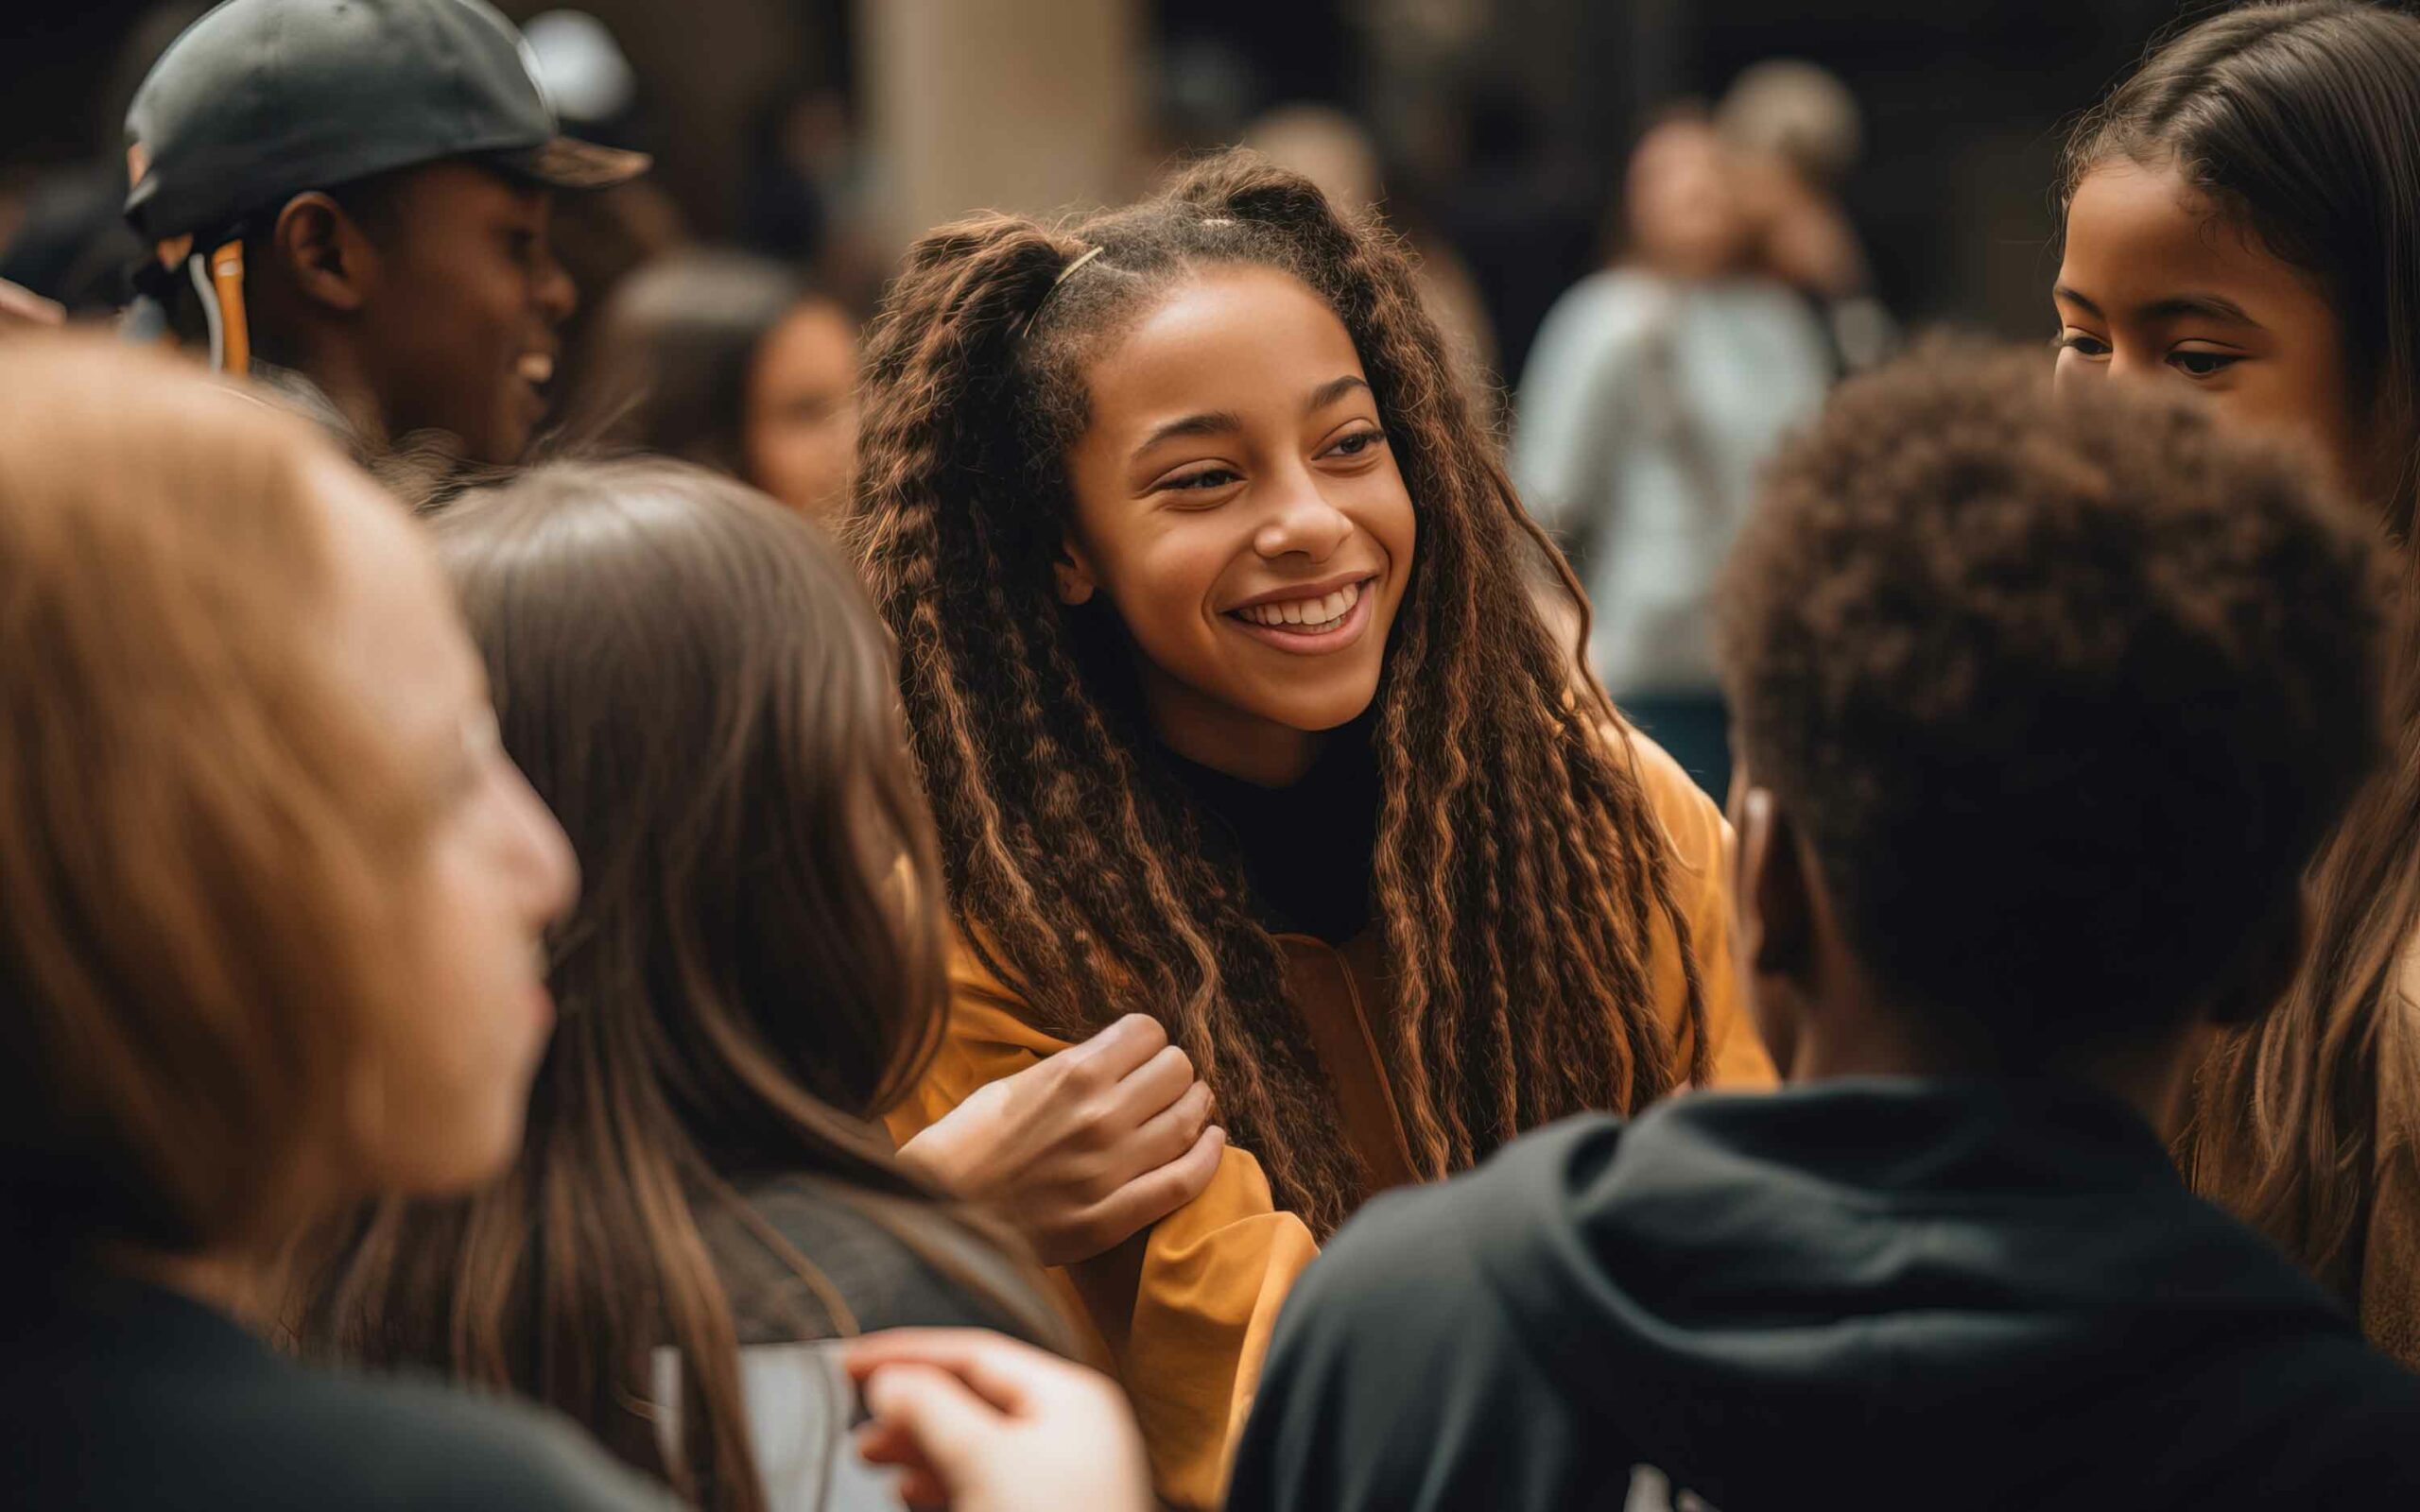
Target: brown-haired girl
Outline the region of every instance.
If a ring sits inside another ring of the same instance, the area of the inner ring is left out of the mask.
[[[558,1419],[421,1385],[307,1372],[268,1348],[282,1254],[303,1229],[370,1195],[453,1194],[491,1178],[510,1162],[552,1011],[539,972],[541,932],[568,904],[576,877],[564,839],[501,752],[477,662],[428,549],[402,511],[300,421],[224,392],[157,356],[61,337],[11,336],[0,361],[0,1246],[19,1310],[0,1362],[10,1498],[29,1506],[291,1508],[370,1503],[401,1508],[642,1508],[663,1503]]]
[[[1666,756],[1617,724],[1599,694],[1568,692],[1572,648],[1552,642],[1525,591],[1526,544],[1539,539],[1461,399],[1399,250],[1374,224],[1340,218],[1307,181],[1237,154],[1201,164],[1152,201],[1059,229],[997,215],[942,228],[916,246],[869,339],[855,545],[901,650],[909,727],[937,815],[961,941],[949,1043],[894,1127],[908,1129],[1121,1011],[1150,1012],[1195,1060],[1237,1143],[1211,1189],[1128,1252],[1073,1277],[1136,1402],[1164,1498],[1211,1503],[1278,1304],[1314,1244],[1375,1190],[1461,1170],[1523,1129],[1584,1108],[1630,1109],[1685,1083],[1767,1081],[1771,1069],[1736,1010],[1724,936],[1722,819]]]
[[[618,285],[603,309],[574,409],[573,427],[603,440],[700,464],[749,482],[788,507],[815,518],[829,517],[847,502],[856,431],[857,320],[846,308],[784,266],[735,253],[684,253],[644,267]]]
[[[2397,735],[2390,763],[2358,802],[2311,875],[2317,927],[2304,972],[2279,1010],[2213,1046],[2177,1147],[2196,1188],[2266,1232],[2357,1310],[2373,1343],[2420,1366],[2420,553],[2411,547],[2420,480],[2420,18],[2351,0],[2302,0],[2232,9],[2175,36],[2082,123],[2069,146],[2061,194],[2065,254],[2053,296],[2063,328],[2057,371],[2063,385],[2127,375],[2195,389],[2234,423],[2301,442],[2315,468],[2374,511],[2403,550],[2402,627],[2390,678]]]
[[[788,1505],[836,1475],[834,1506],[856,1506],[837,1387],[812,1420],[825,1363],[787,1346],[903,1325],[983,1327],[1061,1346],[1065,1325],[993,1220],[950,1206],[893,1154],[876,1118],[919,1079],[941,1040],[946,999],[946,937],[931,821],[906,756],[890,647],[853,575],[814,528],[748,488],[683,463],[555,464],[452,506],[435,526],[494,688],[504,744],[565,826],[585,873],[581,899],[557,937],[551,981],[564,1015],[536,1080],[527,1144],[509,1179],[467,1204],[375,1213],[317,1287],[305,1335],[354,1359],[432,1366],[563,1408],[618,1453],[709,1509]],[[1127,1057],[1176,1076],[1172,1090],[1055,1082],[1021,1101],[1077,1112],[1107,1103],[1120,1159],[1199,1166],[1179,1197],[1207,1182],[1222,1146],[1189,1119],[1207,1110],[1181,1054],[1140,1019],[1082,1048],[1071,1070]],[[1049,1118],[992,1118],[979,1141],[1016,1148]],[[1176,1204],[1132,1214],[1112,1241]]]

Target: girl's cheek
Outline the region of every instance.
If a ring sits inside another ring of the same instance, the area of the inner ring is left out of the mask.
[[[1239,517],[1225,517],[1218,510],[1184,519],[1163,538],[1148,558],[1149,591],[1182,601],[1209,600],[1231,565],[1252,549],[1249,532],[1240,527]]]

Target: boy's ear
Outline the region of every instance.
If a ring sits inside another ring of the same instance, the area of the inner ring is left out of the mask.
[[[1063,605],[1074,607],[1089,602],[1098,589],[1098,580],[1081,547],[1070,537],[1063,538],[1062,547],[1053,563],[1054,587]]]
[[[1795,827],[1767,788],[1749,786],[1738,795],[1736,806],[1737,858],[1737,886],[1742,964],[1758,977],[1804,978],[1812,955],[1814,910]]]
[[[2222,1026],[2240,1027],[2256,1022],[2284,1000],[2302,966],[2313,934],[2310,906],[2301,888],[2295,887],[2285,904],[2273,910],[2245,939],[2229,976],[2212,1001],[2208,1020]]]
[[[359,225],[330,196],[313,191],[294,197],[280,210],[270,234],[270,249],[294,287],[309,301],[328,309],[349,313],[360,309],[377,274],[377,253]]]

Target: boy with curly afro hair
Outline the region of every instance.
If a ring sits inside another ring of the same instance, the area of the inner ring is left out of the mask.
[[[1720,648],[1737,724],[1735,951],[1784,1091],[1674,1098],[1633,1121],[1583,1116],[1523,1139],[1466,1178],[1371,1203],[1305,1278],[1276,1332],[1230,1508],[1651,1507],[2409,1504],[2420,1492],[2420,1382],[2369,1352],[2342,1313],[2281,1254],[2187,1190],[2166,1148],[2204,1035],[2266,1012],[2294,971],[2305,936],[2302,871],[2380,751],[2383,594],[2377,542],[2289,455],[2235,443],[2200,413],[2122,388],[2063,404],[2037,359],[1941,345],[1841,390],[1818,425],[1779,457],[1721,582]]]

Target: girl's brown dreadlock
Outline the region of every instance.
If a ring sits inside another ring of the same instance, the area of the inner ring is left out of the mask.
[[[1603,732],[1611,710],[1567,694],[1568,649],[1552,644],[1525,592],[1523,536],[1544,545],[1452,380],[1439,334],[1419,306],[1405,256],[1375,223],[1340,219],[1306,180],[1235,153],[1201,163],[1154,200],[1061,229],[993,214],[941,228],[915,246],[869,340],[858,507],[849,529],[879,608],[899,639],[912,739],[939,822],[957,919],[973,949],[1023,993],[1037,1026],[1073,1040],[1134,1008],[1156,1016],[1215,1090],[1226,1125],[1265,1165],[1279,1201],[1325,1236],[1363,1187],[1307,1038],[1285,994],[1279,948],[1253,918],[1241,875],[1207,859],[1189,806],[1151,770],[1120,635],[1055,600],[1049,572],[1072,511],[1063,457],[1086,426],[1085,364],[1172,285],[1210,265],[1264,264],[1298,276],[1338,313],[1357,348],[1419,518],[1420,545],[1379,689],[1374,737],[1383,794],[1373,887],[1396,1004],[1377,1027],[1417,1172],[1432,1178],[1467,1166],[1523,1129],[1583,1108],[1631,1109],[1707,1068],[1704,1011],[1686,923],[1668,887],[1662,830],[1636,778]],[[1648,951],[1657,915],[1675,934],[1686,971],[1685,1069],[1652,1004]],[[1062,285],[1061,273],[1096,247],[1099,254]]]

